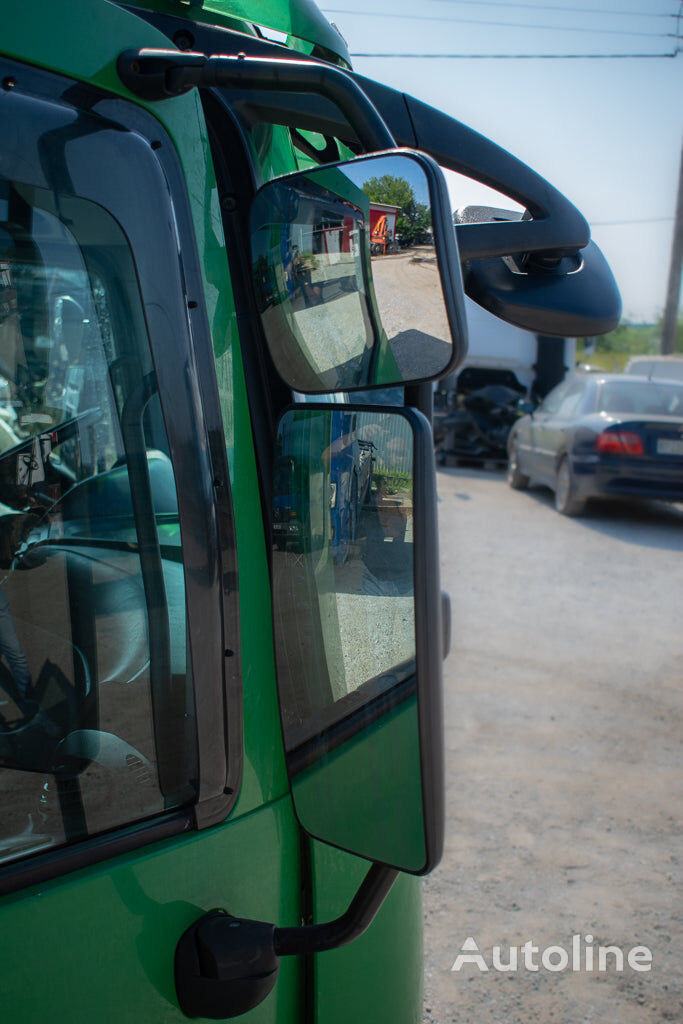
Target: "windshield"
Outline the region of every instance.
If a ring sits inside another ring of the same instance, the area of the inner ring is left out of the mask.
[[[648,381],[630,381],[615,380],[604,382],[600,390],[598,401],[598,411],[609,413],[626,413],[683,416],[683,387],[674,385],[661,384]]]

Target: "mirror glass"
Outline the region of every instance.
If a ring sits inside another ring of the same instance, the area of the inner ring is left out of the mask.
[[[440,169],[425,158],[402,153],[354,160],[292,175],[267,183],[254,198],[251,222],[253,274],[260,314],[271,354],[280,375],[295,390],[305,392],[341,391],[421,380],[440,375],[453,359],[454,349],[440,271],[460,277],[459,265],[446,267],[448,254],[456,249],[453,223],[440,215],[441,205],[431,197],[443,183]],[[449,244],[438,244],[449,233]]]
[[[286,755],[296,813],[304,829],[317,838],[367,858],[413,872],[424,869],[426,856],[416,678],[414,542],[413,429],[402,414],[343,406],[324,409],[307,407],[286,412],[278,424],[273,509],[273,595],[278,682]]]

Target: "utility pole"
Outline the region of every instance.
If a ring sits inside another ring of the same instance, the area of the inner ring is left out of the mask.
[[[681,281],[683,270],[683,146],[682,144],[677,200],[672,242],[671,257],[667,293],[662,326],[661,349],[661,354],[666,355],[675,353],[676,333]]]

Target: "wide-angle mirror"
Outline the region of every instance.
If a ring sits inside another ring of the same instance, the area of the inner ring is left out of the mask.
[[[290,175],[267,183],[255,196],[251,216],[252,270],[258,305],[269,350],[280,376],[296,391],[311,393],[353,390],[434,379],[452,370],[466,352],[466,325],[461,272],[446,185],[438,164],[422,154],[403,151],[361,158]]]
[[[288,410],[278,423],[273,506],[273,603],[278,682],[285,751],[296,813],[303,828],[314,837],[369,859],[415,873],[429,871],[440,857],[443,815],[441,727],[441,641],[438,566],[432,539],[436,506],[431,434],[426,420],[413,411],[387,412],[378,407],[308,406]]]

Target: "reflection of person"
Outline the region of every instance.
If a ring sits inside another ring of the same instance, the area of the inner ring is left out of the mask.
[[[294,285],[295,290],[300,290],[306,306],[319,304],[322,300],[321,290],[319,285],[313,285],[312,280],[312,270],[310,262],[300,254],[298,246],[294,245],[293,250],[292,268]]]
[[[5,657],[17,687],[22,705],[27,701],[30,682],[30,674],[26,657],[16,632],[11,615],[8,600],[0,588],[0,651]]]

